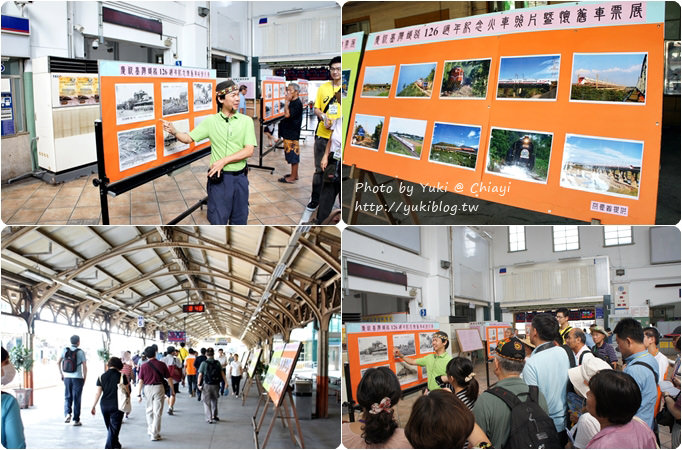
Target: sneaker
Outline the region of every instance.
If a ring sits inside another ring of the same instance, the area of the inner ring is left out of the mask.
[[[207,423],[212,424],[216,423],[213,421],[215,420],[207,420]]]
[[[73,422],[73,426],[80,426],[83,424],[78,420],[77,420]]]
[[[213,421],[218,422],[220,421],[218,417],[215,417],[214,416]]]
[[[173,413],[173,409],[169,408],[167,412],[168,412],[168,415],[173,415],[174,411]]]
[[[311,200],[307,205],[306,207],[310,210],[314,210],[313,211],[317,208],[318,204],[319,203]]]
[[[66,423],[70,423],[71,421],[71,416],[72,418],[71,414],[69,414],[65,416],[65,420],[64,422]]]
[[[162,439],[160,435],[156,435],[158,436],[153,436],[149,439],[152,441],[158,441]]]

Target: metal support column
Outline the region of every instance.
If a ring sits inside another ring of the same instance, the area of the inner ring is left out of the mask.
[[[317,376],[316,381],[317,386],[316,401],[316,418],[328,418],[328,400],[329,380],[328,373],[329,333],[329,325],[332,314],[325,314],[322,318],[319,331],[318,340]]]

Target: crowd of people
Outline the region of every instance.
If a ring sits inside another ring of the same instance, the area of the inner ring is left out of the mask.
[[[220,396],[230,396],[230,384],[233,396],[238,399],[243,370],[237,354],[227,354],[220,348],[216,359],[214,348],[202,348],[198,352],[181,342],[179,349],[170,345],[163,354],[159,352],[158,346],[154,344],[133,355],[127,350],[119,357],[111,357],[107,363],[107,370],[96,378],[95,400],[90,411],[92,415],[96,415],[98,402],[107,433],[105,448],[121,448],[119,436],[123,424],[130,415],[134,398],[140,404],[144,401],[147,430],[150,440],[155,441],[161,440],[162,416],[167,402],[167,415],[175,415],[175,400],[185,386],[189,396],[202,402],[206,421],[213,424],[220,420],[218,414],[218,400]],[[81,402],[83,389],[88,375],[86,354],[80,347],[80,337],[75,335],[70,338],[70,345],[64,348],[58,361],[59,371],[64,384],[64,423],[81,426]],[[13,395],[2,391],[2,444],[4,448],[27,448],[19,406]],[[12,382],[16,372],[10,360],[8,352],[2,347],[2,386]]]
[[[366,369],[356,391],[356,400],[363,413],[360,421],[342,424],[342,443],[348,448],[660,448],[659,432],[662,426],[671,427],[672,449],[680,446],[680,326],[664,337],[672,338],[678,357],[674,363],[657,350],[662,336],[655,327],[644,327],[632,317],[620,320],[612,332],[593,324],[589,332],[568,325],[569,310],[562,308],[556,314],[542,313],[534,316],[527,336],[522,341],[510,327],[492,355],[492,366],[498,382],[481,393],[472,362],[467,357],[451,357],[447,352],[449,341],[447,333],[439,331],[432,336],[433,353],[417,359],[408,357],[395,349],[395,360],[426,367],[428,386],[412,405],[409,417],[401,429],[395,407],[402,398],[401,386],[395,373],[388,366]],[[610,341],[615,340],[620,357]],[[588,336],[592,337],[592,345],[588,345]]]

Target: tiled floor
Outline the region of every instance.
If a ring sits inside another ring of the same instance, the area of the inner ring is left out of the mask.
[[[1,218],[4,223],[10,225],[43,224],[101,224],[99,189],[92,184],[95,174],[58,185],[51,185],[37,179],[28,179],[11,185],[3,184],[1,191]],[[166,224],[206,196],[206,175],[209,159],[205,157],[171,176],[163,176],[114,198],[109,197],[110,224]],[[252,168],[249,173],[250,201],[248,224],[297,224],[309,200],[314,169],[313,160],[313,140],[310,132],[302,132],[306,139],[301,141],[301,163],[299,167],[299,180],[292,184],[279,183],[277,179],[290,172],[290,166],[286,162],[280,148],[264,156],[263,165],[276,168],[274,174],[264,170]],[[205,205],[183,220],[179,224],[208,224]],[[257,150],[248,163],[258,164]]]

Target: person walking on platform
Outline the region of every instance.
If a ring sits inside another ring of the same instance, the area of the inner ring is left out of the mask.
[[[164,130],[174,136],[180,142],[188,144],[209,138],[211,142],[211,152],[210,167],[208,171],[207,192],[208,196],[207,217],[211,225],[246,225],[248,217],[249,184],[247,177],[247,159],[252,156],[257,142],[252,118],[238,112],[239,96],[238,87],[231,79],[217,84],[216,89],[217,114],[209,116],[194,129],[188,133],[178,132],[171,122],[162,120]]]
[[[238,355],[235,353],[232,360],[229,365],[230,374],[232,385],[233,394],[236,399],[239,395],[240,384],[242,376],[242,368],[238,360]]]
[[[65,423],[70,423],[73,417],[73,426],[81,426],[80,420],[82,391],[87,374],[86,356],[83,350],[79,348],[80,343],[80,339],[78,335],[73,335],[70,339],[71,346],[64,348],[57,363],[59,368],[60,374],[65,386],[65,401],[64,405]]]
[[[219,354],[216,359],[220,363],[222,370],[223,374],[227,374],[226,373],[228,362],[228,357],[224,352],[222,348],[218,350]],[[220,396],[229,395],[229,387],[226,381],[225,382],[221,381],[220,386],[219,392]],[[227,380],[226,376],[225,380]]]
[[[176,395],[179,391],[179,385],[183,375],[182,363],[177,356],[178,352],[172,345],[167,348],[167,355],[163,358],[163,362],[168,366],[170,376],[173,381],[173,387],[172,394],[169,398],[168,406],[168,415],[174,415],[174,407],[176,399]]]
[[[227,383],[225,376],[220,363],[214,359],[214,352],[213,348],[209,348],[206,352],[207,360],[202,363],[198,371],[198,380],[199,390],[203,392],[204,409],[206,421],[211,424],[219,421],[218,410],[219,386],[221,382]]]
[[[240,114],[246,114],[246,99],[245,94],[247,93],[247,89],[248,89],[246,85],[240,85],[239,88],[239,105],[238,109]]]
[[[187,379],[188,390],[191,397],[195,397],[197,390],[197,370],[194,364],[196,357],[196,351],[190,347],[188,355],[184,363],[185,371]]]
[[[26,448],[23,423],[21,418],[19,405],[16,399],[10,394],[3,391],[1,395],[1,404],[2,410],[1,419],[1,443],[4,448],[13,449]],[[11,383],[16,374],[16,370],[10,360],[8,351],[3,346],[1,349],[1,384],[4,386]]]
[[[207,360],[206,354],[207,350],[206,348],[201,348],[200,351],[200,355],[196,357],[196,359],[194,363],[194,366],[198,374],[198,370],[203,362]],[[197,399],[199,401],[203,400],[202,399],[202,392],[200,389],[197,389]],[[197,388],[198,388],[198,379],[197,381]]]
[[[449,339],[447,334],[442,331],[438,331],[432,335],[432,346],[435,353],[429,354],[421,358],[416,359],[404,356],[399,348],[395,350],[395,358],[401,359],[404,363],[426,367],[428,381],[427,386],[429,391],[443,389],[448,381],[447,374],[447,365],[452,358],[450,354],[446,351],[449,346]]]
[[[146,403],[146,420],[148,433],[152,441],[160,440],[161,422],[163,411],[165,396],[164,378],[169,385],[170,393],[174,396],[173,387],[173,383],[167,365],[156,359],[156,349],[152,346],[145,348],[145,354],[149,360],[140,367],[138,398],[140,403],[142,400],[142,395],[143,389]]]
[[[107,430],[107,437],[105,449],[118,449],[122,448],[119,439],[119,435],[123,420],[124,412],[119,410],[118,399],[118,384],[124,384],[129,396],[130,392],[129,377],[123,373],[124,364],[120,358],[112,357],[108,362],[108,370],[97,379],[97,389],[93,406],[90,413],[95,416],[97,402],[100,401],[100,407]]]

